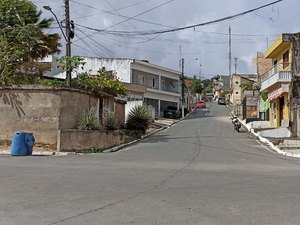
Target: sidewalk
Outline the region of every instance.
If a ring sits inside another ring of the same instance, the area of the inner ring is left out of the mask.
[[[249,133],[256,137],[259,141],[267,146],[273,151],[286,156],[300,158],[300,139],[298,140],[292,140],[289,138],[283,138],[285,137],[279,138],[268,138],[264,137],[259,133],[261,132],[255,132],[255,129],[252,128],[251,122],[247,124],[246,125],[245,120],[243,121],[239,120],[244,127],[245,128],[246,128]],[[229,105],[227,105],[227,107],[232,117],[235,116],[233,111],[233,107]],[[296,142],[296,144],[293,143],[286,146],[282,145],[282,143],[287,142],[289,141]],[[283,148],[286,147],[286,149]]]
[[[188,114],[185,118],[177,120],[175,119],[164,118],[160,118],[151,123],[150,126],[145,135],[144,135],[140,138],[124,144],[107,149],[103,151],[104,153],[111,152],[115,152],[129,145],[135,144],[143,139],[152,135],[164,129],[168,128],[174,124],[184,119],[188,116],[189,116]],[[35,156],[62,156],[73,155],[94,154],[99,154],[97,153],[86,153],[66,152],[60,152],[49,150],[45,150],[38,148],[34,147],[32,155]],[[0,146],[0,155],[10,155],[10,146]]]
[[[291,149],[280,149],[280,145],[281,147],[284,146],[279,144],[283,143],[285,141],[290,140],[291,139],[285,138],[278,138],[276,141],[276,138],[267,138],[261,136],[259,132],[255,132],[255,130],[251,128],[251,123],[246,124],[245,121],[238,120],[242,123],[242,124],[248,131],[250,133],[254,136],[262,143],[269,147],[271,150],[283,155],[293,157],[300,158],[300,146],[297,145],[291,146]],[[274,142],[279,142],[278,145],[275,145]]]

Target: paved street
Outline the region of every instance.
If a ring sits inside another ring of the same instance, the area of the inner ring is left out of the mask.
[[[18,157],[0,156],[0,225],[127,225],[131,224],[142,225],[180,225],[257,224],[288,225],[300,223],[300,160],[277,155],[258,143],[247,134],[234,132],[230,121],[227,107],[208,102],[209,109],[205,110],[196,110],[188,118],[165,130],[135,145],[126,148],[119,152],[82,156],[48,156]]]

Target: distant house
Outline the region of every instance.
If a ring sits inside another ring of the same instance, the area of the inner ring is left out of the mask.
[[[230,92],[230,76],[226,75],[220,75],[220,80],[219,80],[222,91],[223,92]]]
[[[131,59],[109,58],[83,57],[85,61],[84,67],[80,68],[76,71],[73,72],[72,77],[76,77],[78,73],[85,72],[95,73],[103,68],[107,71],[112,71],[117,76],[120,81],[128,84],[141,85],[145,87],[145,93],[141,96],[144,104],[153,106],[155,110],[155,115],[159,117],[163,115],[163,111],[169,106],[175,106],[179,108],[181,100],[181,88],[180,79],[181,73],[177,71],[152,64],[146,61]],[[64,71],[57,67],[55,60],[52,63],[52,69],[44,74],[44,76],[59,78],[64,79],[66,76]],[[131,92],[128,96],[132,96]]]
[[[233,74],[230,79],[231,88],[230,91],[230,102],[234,105],[241,105],[244,97],[243,92],[246,90],[252,89],[253,84],[256,82],[257,82],[257,75],[255,74]]]
[[[213,87],[212,85],[213,90],[214,98],[217,99],[225,92],[230,92],[230,76],[222,75],[218,75],[212,78]]]
[[[261,52],[258,52],[257,55],[256,62],[257,68],[258,82],[258,86],[256,87],[260,88],[261,81],[261,77],[273,67],[272,63],[272,59],[266,58],[265,59],[265,54]],[[259,108],[258,110],[259,114],[259,118],[264,121],[268,121],[269,119],[269,107],[270,105],[268,100],[267,99],[267,93],[265,92],[261,92],[259,99]]]

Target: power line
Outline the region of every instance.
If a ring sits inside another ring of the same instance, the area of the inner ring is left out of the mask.
[[[100,10],[101,11],[105,13],[117,16],[130,20],[134,20],[136,21],[145,23],[153,25],[161,26],[163,27],[174,28],[174,27],[166,25],[165,25],[158,23],[147,21],[139,19],[136,18],[136,17],[146,13],[155,9],[162,6],[164,4],[170,3],[168,2],[164,3],[141,13],[140,14],[133,17],[131,17],[116,13],[113,12],[119,10],[126,8],[128,8],[131,6],[121,8],[111,11],[102,10],[102,9],[87,5],[73,0],[71,0],[71,2],[87,7],[94,9]],[[130,6],[137,5],[138,4],[134,4]],[[122,23],[127,21],[121,21]],[[108,29],[112,27],[109,27],[105,29]],[[146,2],[150,0],[148,0],[147,1],[143,1]],[[113,26],[115,26],[114,24]]]
[[[88,37],[94,45],[95,46],[99,48],[103,51],[107,53],[107,54],[111,56],[112,55],[114,55],[114,53],[109,49],[97,41],[91,37]],[[86,35],[85,32],[84,32],[80,29],[78,28],[76,29],[84,35]],[[84,42],[82,39],[82,38],[79,37],[80,40]]]
[[[116,26],[123,23],[135,18],[139,16],[147,13],[153,10],[163,6],[176,0],[168,0],[168,1],[163,3],[151,8],[136,15],[135,16],[126,18],[126,19],[119,22],[104,29],[101,30],[103,31]],[[97,33],[98,31],[97,32],[91,35],[89,36],[91,36]]]
[[[75,25],[82,27],[83,27],[87,29],[99,32],[103,32],[109,34],[121,36],[140,35],[142,36],[147,35],[152,35],[161,34],[179,31],[198,27],[203,26],[209,25],[222,22],[225,21],[234,19],[250,13],[269,6],[272,5],[276,4],[283,1],[284,0],[278,0],[261,6],[260,6],[253,9],[249,10],[236,14],[218,19],[202,23],[192,25],[188,26],[175,28],[163,30],[159,30],[141,31],[115,31],[104,29],[98,29],[78,24]]]

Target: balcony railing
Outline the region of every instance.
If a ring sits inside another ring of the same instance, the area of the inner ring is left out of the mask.
[[[291,64],[289,63],[278,63],[267,72],[261,77],[261,90],[263,90],[278,82],[291,82],[292,77],[291,68]]]

